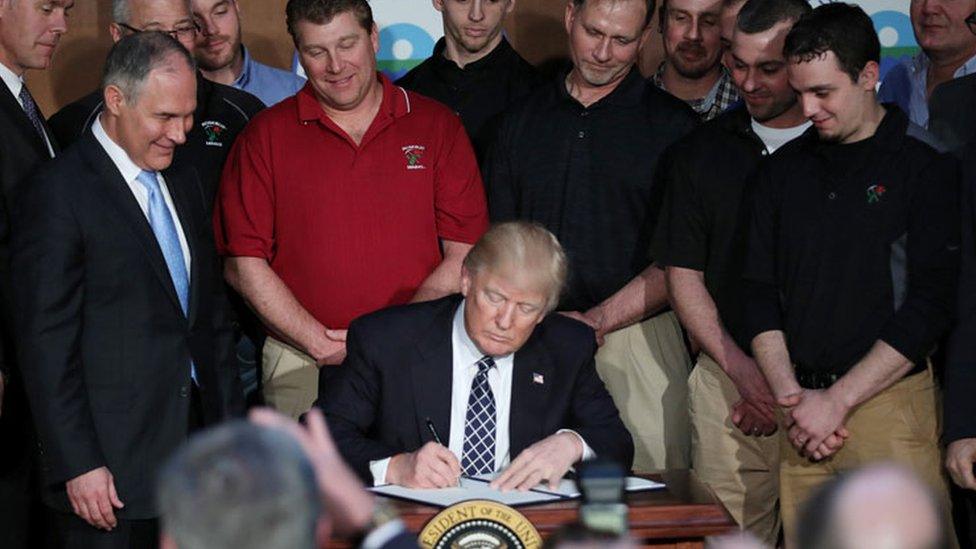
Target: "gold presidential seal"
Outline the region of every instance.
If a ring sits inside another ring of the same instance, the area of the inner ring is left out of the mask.
[[[430,549],[536,549],[541,547],[542,540],[537,530],[525,516],[511,507],[496,502],[485,500],[471,500],[456,504],[443,510],[428,522],[418,536],[419,543],[422,547]]]

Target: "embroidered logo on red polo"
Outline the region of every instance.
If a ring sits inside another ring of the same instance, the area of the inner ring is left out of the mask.
[[[426,169],[423,163],[423,157],[425,153],[425,146],[421,145],[408,145],[401,148],[406,160],[406,168],[409,170],[419,170]]]
[[[882,197],[887,191],[886,187],[880,184],[876,184],[867,188],[866,192],[867,196],[867,203],[870,204],[876,203],[880,201]]]

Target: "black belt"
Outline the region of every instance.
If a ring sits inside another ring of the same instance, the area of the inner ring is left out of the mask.
[[[794,366],[795,376],[798,383],[802,388],[809,389],[824,389],[828,388],[841,377],[845,374],[843,373],[834,373],[812,368],[798,364]],[[927,361],[915,365],[904,377],[914,375],[925,371],[928,366]]]

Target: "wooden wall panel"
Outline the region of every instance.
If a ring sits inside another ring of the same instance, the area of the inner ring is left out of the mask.
[[[111,0],[77,0],[69,21],[69,32],[63,37],[49,71],[28,71],[27,79],[32,92],[45,114],[50,115],[62,106],[94,90],[99,83],[104,59],[111,43],[107,30],[110,22]],[[507,32],[514,45],[532,63],[541,64],[565,57],[567,42],[563,24],[566,0],[517,0],[516,9],[507,24]],[[284,7],[287,0],[238,0],[244,17],[245,41],[254,56],[260,61],[285,68],[291,65],[293,46],[285,27]],[[660,38],[654,33],[641,65],[646,69],[653,70],[660,58]],[[403,0],[417,3],[422,9],[433,9],[427,0]]]

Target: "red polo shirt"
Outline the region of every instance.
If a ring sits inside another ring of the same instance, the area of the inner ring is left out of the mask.
[[[406,303],[442,259],[438,238],[472,244],[485,232],[488,222],[484,192],[475,157],[459,118],[440,103],[397,87],[380,74],[383,90],[382,105],[358,147],[323,111],[309,83],[295,95],[258,114],[237,139],[227,159],[216,204],[214,222],[220,255],[265,258],[299,301],[318,320],[330,328],[345,328],[357,316],[391,305]]]

